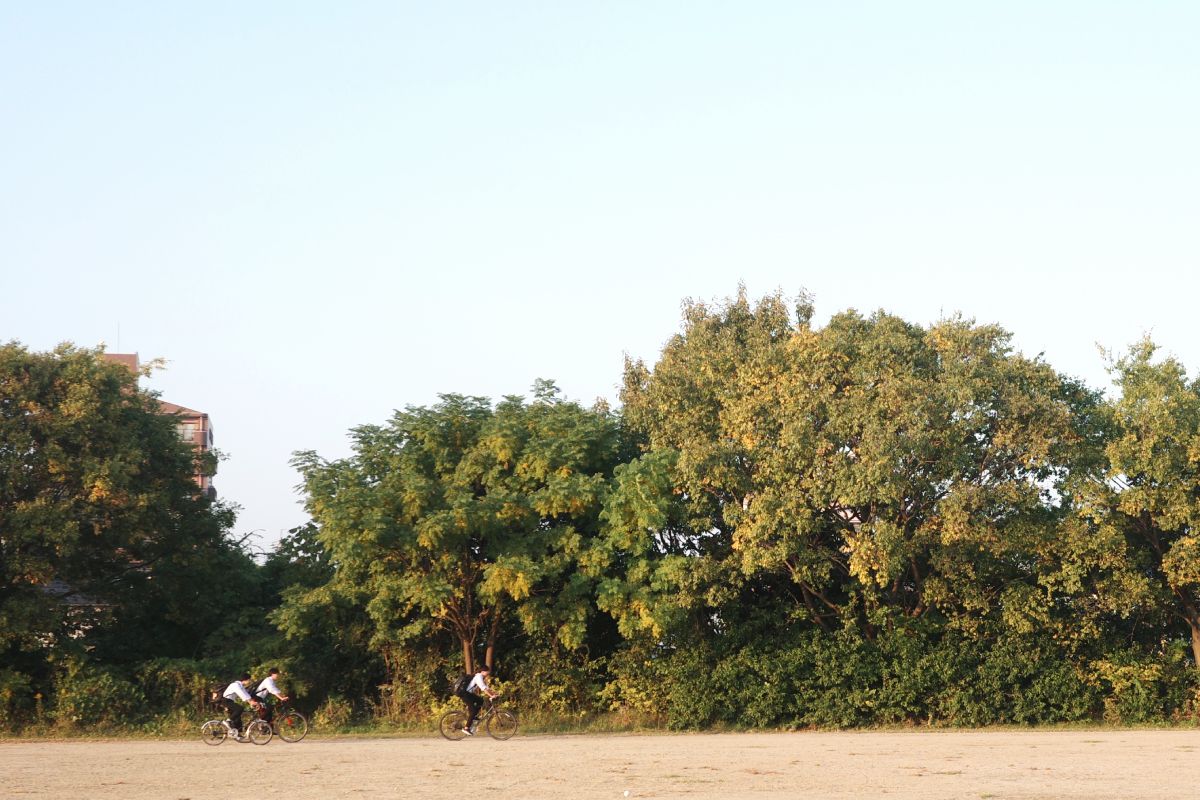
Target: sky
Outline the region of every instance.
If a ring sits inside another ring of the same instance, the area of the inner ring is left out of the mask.
[[[142,384],[165,399],[210,413],[224,461],[214,482],[223,498],[242,507],[235,530],[267,548],[306,518],[289,459],[297,449],[345,457],[350,429],[451,392],[497,397],[527,392],[537,377],[554,379],[570,399],[616,401],[625,354],[652,362],[680,324],[681,302],[748,294],[813,294],[818,324],[844,309],[886,310],[925,325],[958,313],[1011,330],[1015,347],[1099,388],[1109,386],[1100,347],[1120,351],[1147,334],[1195,373],[1200,357],[1195,321],[1200,273],[1200,5],[1193,2],[634,2],[62,3],[0,4],[0,338],[45,351],[63,341],[168,359],[168,368]]]

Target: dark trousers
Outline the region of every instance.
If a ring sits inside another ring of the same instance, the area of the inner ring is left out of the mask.
[[[243,708],[241,704],[228,698],[222,698],[222,703],[228,714],[229,719],[235,729],[241,731]]]
[[[462,699],[468,708],[468,727],[473,727],[479,712],[484,703],[483,698],[472,693],[466,692],[459,695],[460,699]]]

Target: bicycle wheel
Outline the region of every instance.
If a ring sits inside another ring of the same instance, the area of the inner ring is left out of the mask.
[[[518,725],[516,714],[508,709],[497,709],[488,719],[486,725],[487,733],[493,738],[499,740],[506,740],[512,737],[516,732]]]
[[[274,722],[274,726],[277,733],[285,742],[292,743],[298,742],[305,737],[308,731],[308,723],[304,716],[293,710],[276,718]]]
[[[209,745],[220,745],[226,738],[228,734],[228,730],[222,720],[211,720],[202,724],[201,733],[201,737],[204,742]]]
[[[273,733],[270,724],[260,718],[250,723],[246,731],[246,736],[253,744],[260,745],[265,745],[271,740]]]
[[[453,710],[444,714],[439,721],[439,729],[442,736],[447,739],[453,741],[458,741],[466,737],[465,729],[467,724],[468,714],[462,710]]]

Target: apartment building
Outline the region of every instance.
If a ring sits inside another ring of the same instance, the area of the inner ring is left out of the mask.
[[[159,400],[162,413],[176,417],[176,430],[181,440],[193,445],[201,454],[213,449],[213,429],[209,414],[173,403]],[[139,363],[138,354],[104,353],[105,360],[125,365],[138,377]],[[197,472],[194,478],[200,489],[215,499],[216,493],[210,476]]]

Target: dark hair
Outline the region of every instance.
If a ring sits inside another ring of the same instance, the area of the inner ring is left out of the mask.
[[[248,673],[243,672],[239,680],[241,681],[251,680],[251,675]]]
[[[491,670],[490,666],[485,663],[479,667],[480,672],[490,672]]]
[[[275,667],[273,667],[268,670],[268,674],[270,675],[274,675],[279,673],[279,669]]]

